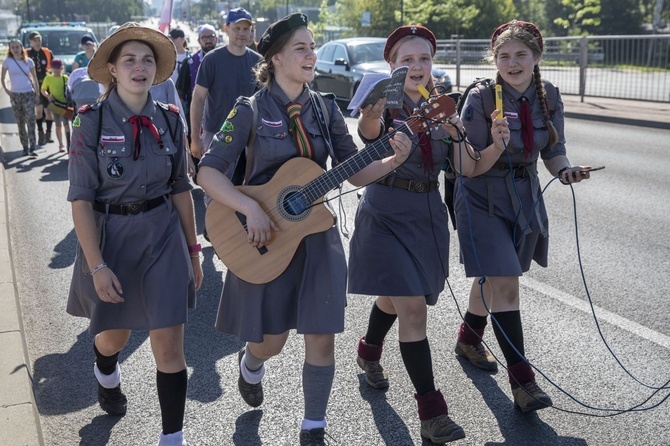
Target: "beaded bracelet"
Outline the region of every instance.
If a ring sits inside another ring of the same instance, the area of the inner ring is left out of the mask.
[[[89,272],[89,275],[93,276],[95,273],[102,269],[107,267],[108,266],[105,262],[102,263],[94,268]]]

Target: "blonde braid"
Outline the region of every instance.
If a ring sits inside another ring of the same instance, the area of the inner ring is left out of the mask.
[[[549,113],[546,91],[542,82],[539,65],[535,65],[534,70],[534,74],[537,96],[543,111],[549,134],[549,147],[553,147],[558,141],[558,134],[551,120],[550,111]]]

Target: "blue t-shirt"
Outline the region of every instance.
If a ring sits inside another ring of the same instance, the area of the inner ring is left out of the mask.
[[[262,58],[259,54],[247,48],[243,56],[235,56],[224,46],[208,52],[203,59],[197,74],[196,84],[208,89],[208,95],[205,101],[202,126],[208,132],[215,133],[219,131],[229,113],[239,96],[252,96],[256,90],[256,80],[253,69]]]
[[[87,67],[90,60],[86,55],[86,51],[81,51],[75,55],[74,62],[78,63],[79,64],[79,68]]]

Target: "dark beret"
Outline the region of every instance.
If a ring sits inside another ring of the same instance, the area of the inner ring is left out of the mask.
[[[302,26],[306,27],[308,24],[308,19],[306,15],[301,13],[293,13],[270,25],[263,34],[257,46],[257,50],[261,55],[265,56],[265,54],[276,41],[280,37],[284,34],[292,30]]]
[[[499,27],[495,29],[491,37],[491,47],[493,48],[495,41],[504,31],[513,26],[519,27],[533,35],[539,46],[541,51],[543,51],[543,38],[541,33],[538,27],[534,24],[530,22],[526,22],[517,20],[512,20],[511,22],[500,25]]]
[[[432,54],[435,54],[437,45],[435,35],[428,28],[417,25],[406,25],[397,28],[388,36],[383,55],[386,61],[390,63],[390,53],[395,44],[403,38],[409,36],[417,36],[422,37],[428,40],[432,47]]]

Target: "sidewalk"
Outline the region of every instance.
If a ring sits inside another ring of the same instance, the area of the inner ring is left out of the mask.
[[[26,346],[10,249],[8,210],[5,187],[4,165],[0,165],[0,358],[0,442],[1,446],[44,446],[39,416],[32,389],[31,363]],[[585,98],[584,102],[580,102],[580,97],[567,95],[563,97],[566,117],[571,118],[640,126],[670,130],[670,103],[660,103],[598,98]],[[2,154],[0,147],[0,159]]]

